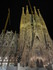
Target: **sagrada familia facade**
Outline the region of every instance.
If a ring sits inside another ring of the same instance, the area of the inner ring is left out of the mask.
[[[37,60],[40,61],[42,61],[44,66],[46,66],[50,63],[53,63],[53,42],[49,34],[48,30],[46,26],[46,24],[38,8],[37,11],[34,5],[34,13],[32,14],[29,13],[28,6],[26,6],[26,14],[24,11],[24,7],[22,7],[22,13],[20,23],[20,34],[16,33],[17,32],[13,33],[12,31],[7,31],[4,35],[3,32],[0,34],[0,67],[2,64],[3,66],[5,62],[8,66],[9,65],[12,64],[17,65],[17,63],[21,63],[19,64],[24,67],[27,66],[32,67],[36,67]]]
[[[44,65],[45,65],[53,61],[52,57],[53,59],[53,42],[49,35],[46,25],[40,13],[39,9],[38,8],[36,12],[36,8],[34,6],[34,14],[32,15],[33,14],[29,14],[28,6],[26,6],[26,15],[24,12],[24,6],[22,9],[22,13],[20,25],[20,30],[19,45],[20,50],[21,62],[20,60],[21,65],[27,66],[26,65],[26,64],[30,66],[35,66],[36,60],[39,59],[40,60],[41,59],[42,60]]]

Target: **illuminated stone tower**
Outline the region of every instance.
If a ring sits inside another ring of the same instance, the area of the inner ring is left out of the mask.
[[[24,7],[22,7],[22,12],[20,25],[20,32],[19,41],[18,45],[19,43],[19,53],[20,53],[19,57],[21,57],[25,44],[25,27],[26,23],[25,22],[25,18]]]
[[[24,66],[26,66],[26,64],[28,61],[29,51],[31,47],[32,37],[32,33],[31,20],[31,14],[29,14],[28,7],[29,6],[26,6],[26,10],[25,19],[25,23],[24,28],[25,26],[25,33],[24,31],[25,35],[24,38],[25,36],[24,40],[25,39],[24,43],[24,47],[23,52],[21,56],[22,57],[21,62],[22,64],[24,61]],[[22,39],[22,38],[21,37],[21,39]],[[21,43],[20,42],[20,44],[21,44]],[[24,52],[25,52],[25,53],[24,54]],[[25,60],[26,60],[26,61],[25,62]]]
[[[32,34],[31,19],[31,14],[29,14],[28,7],[27,5],[26,8],[26,14],[24,14],[24,8],[22,8],[22,13],[20,25],[20,32],[19,45],[20,51],[19,49],[20,55],[20,56],[25,59],[24,56],[24,52],[26,48],[27,50],[27,46],[30,47],[31,46]],[[29,48],[28,51],[29,53]],[[26,52],[25,55],[27,54]],[[23,57],[22,56],[23,54]],[[22,60],[22,59],[21,58],[21,60]]]
[[[29,14],[28,7],[27,5],[26,7],[26,15],[24,12],[24,8],[22,8],[22,13],[20,25],[20,30],[19,45],[21,57],[21,61],[20,62],[22,66],[30,66],[35,67],[37,59],[40,60],[42,60],[44,65],[48,64],[48,63],[53,61],[52,59],[53,55],[53,51],[52,53],[53,49],[52,44],[53,46],[53,44],[48,32],[46,25],[40,13],[39,9],[38,8],[36,12],[36,8],[34,6],[34,14],[32,15],[33,14]]]

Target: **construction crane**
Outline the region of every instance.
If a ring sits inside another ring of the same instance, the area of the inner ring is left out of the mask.
[[[8,14],[5,24],[3,31],[3,33],[5,33],[7,26],[8,22],[10,18],[10,8],[8,8]]]
[[[32,16],[33,14],[33,12],[31,4],[29,0],[28,1],[31,12]]]

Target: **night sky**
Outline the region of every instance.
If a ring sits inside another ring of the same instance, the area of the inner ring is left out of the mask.
[[[1,32],[4,27],[5,23],[8,13],[8,8],[10,8],[11,13],[10,18],[10,22],[8,23],[7,30],[11,30],[15,31],[15,29],[18,33],[19,31],[19,27],[21,15],[22,6],[26,7],[27,4],[28,6],[28,0],[0,0],[0,34]],[[46,25],[48,29],[50,35],[53,40],[53,2],[50,0],[30,0],[32,7],[32,9],[34,5],[35,5],[37,9],[39,8],[44,19],[46,23]],[[29,7],[29,9],[30,9],[30,8]]]

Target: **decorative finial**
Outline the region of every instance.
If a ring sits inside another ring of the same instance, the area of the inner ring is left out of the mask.
[[[8,8],[8,12],[10,12],[10,8]]]
[[[34,5],[34,13],[37,14],[36,7]]]
[[[24,14],[24,7],[22,7],[22,14]]]
[[[38,11],[39,12],[40,12],[39,8]]]
[[[29,13],[28,6],[27,4],[26,6],[26,14],[28,14]]]
[[[40,16],[40,10],[38,8],[38,13]]]

